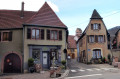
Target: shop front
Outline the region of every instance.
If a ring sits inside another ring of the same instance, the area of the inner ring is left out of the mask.
[[[37,64],[41,64],[43,70],[44,69],[50,69],[51,65],[52,67],[53,59],[55,60],[55,64],[58,65],[61,63],[61,46],[50,46],[52,45],[48,46],[40,46],[42,45],[38,46],[34,45],[29,45],[29,58],[33,58],[35,60],[34,63]]]

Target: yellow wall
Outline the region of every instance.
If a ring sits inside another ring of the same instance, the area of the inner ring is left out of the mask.
[[[67,55],[70,55],[72,59],[72,54],[74,54],[74,58],[77,58],[77,49],[74,49],[74,52],[71,52],[71,49],[67,49]]]
[[[86,34],[85,35],[79,42],[79,44],[83,41],[84,44],[80,47],[80,53],[81,55],[81,51],[85,50],[86,54],[86,57],[88,54],[88,63],[90,61],[93,55],[92,53],[94,52],[92,52],[94,48],[95,49],[101,49],[102,58],[103,57],[107,58],[108,53],[112,53],[108,50],[107,44],[108,46],[107,38],[107,34],[105,26],[103,22],[104,21],[97,19],[99,20],[95,19],[94,19],[90,20],[90,21],[86,30]],[[86,42],[89,41],[87,39],[87,35],[105,35],[105,42],[101,43],[90,43]],[[93,23],[100,23],[101,25],[101,30],[91,30],[91,24],[95,24]],[[87,61],[87,58],[86,59]]]

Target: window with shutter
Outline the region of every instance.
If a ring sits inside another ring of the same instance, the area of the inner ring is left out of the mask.
[[[44,40],[44,29],[41,29],[41,40]]]
[[[59,33],[59,40],[62,40],[62,30],[60,30]]]
[[[27,28],[27,39],[31,39],[31,28]]]
[[[2,41],[9,41],[9,32],[3,32],[3,36],[2,39],[3,37]]]
[[[12,41],[12,32],[9,32],[9,41]]]
[[[50,30],[47,30],[47,40],[50,40]]]
[[[1,41],[1,31],[0,33],[0,43]]]

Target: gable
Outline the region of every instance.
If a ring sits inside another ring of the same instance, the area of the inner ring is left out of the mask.
[[[51,26],[54,27],[52,26],[57,27],[62,27],[66,28],[66,24],[65,26],[62,22],[51,8],[47,3],[46,1],[45,3],[36,14],[29,19],[26,23],[27,24],[35,25],[46,26]]]
[[[106,27],[101,19],[94,19],[90,20],[90,21],[88,25],[88,27],[86,33],[88,35],[106,35],[107,31],[106,33]],[[94,24],[98,24],[98,29],[93,29],[95,28],[94,25]]]

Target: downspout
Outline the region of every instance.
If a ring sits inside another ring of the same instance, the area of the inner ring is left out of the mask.
[[[24,24],[23,26],[23,49],[22,58],[23,56],[22,62],[23,64],[22,67],[23,65],[22,69],[22,73],[24,73]]]
[[[87,39],[87,34],[86,37],[86,49],[87,57],[87,61],[86,64],[88,61],[88,50]]]

